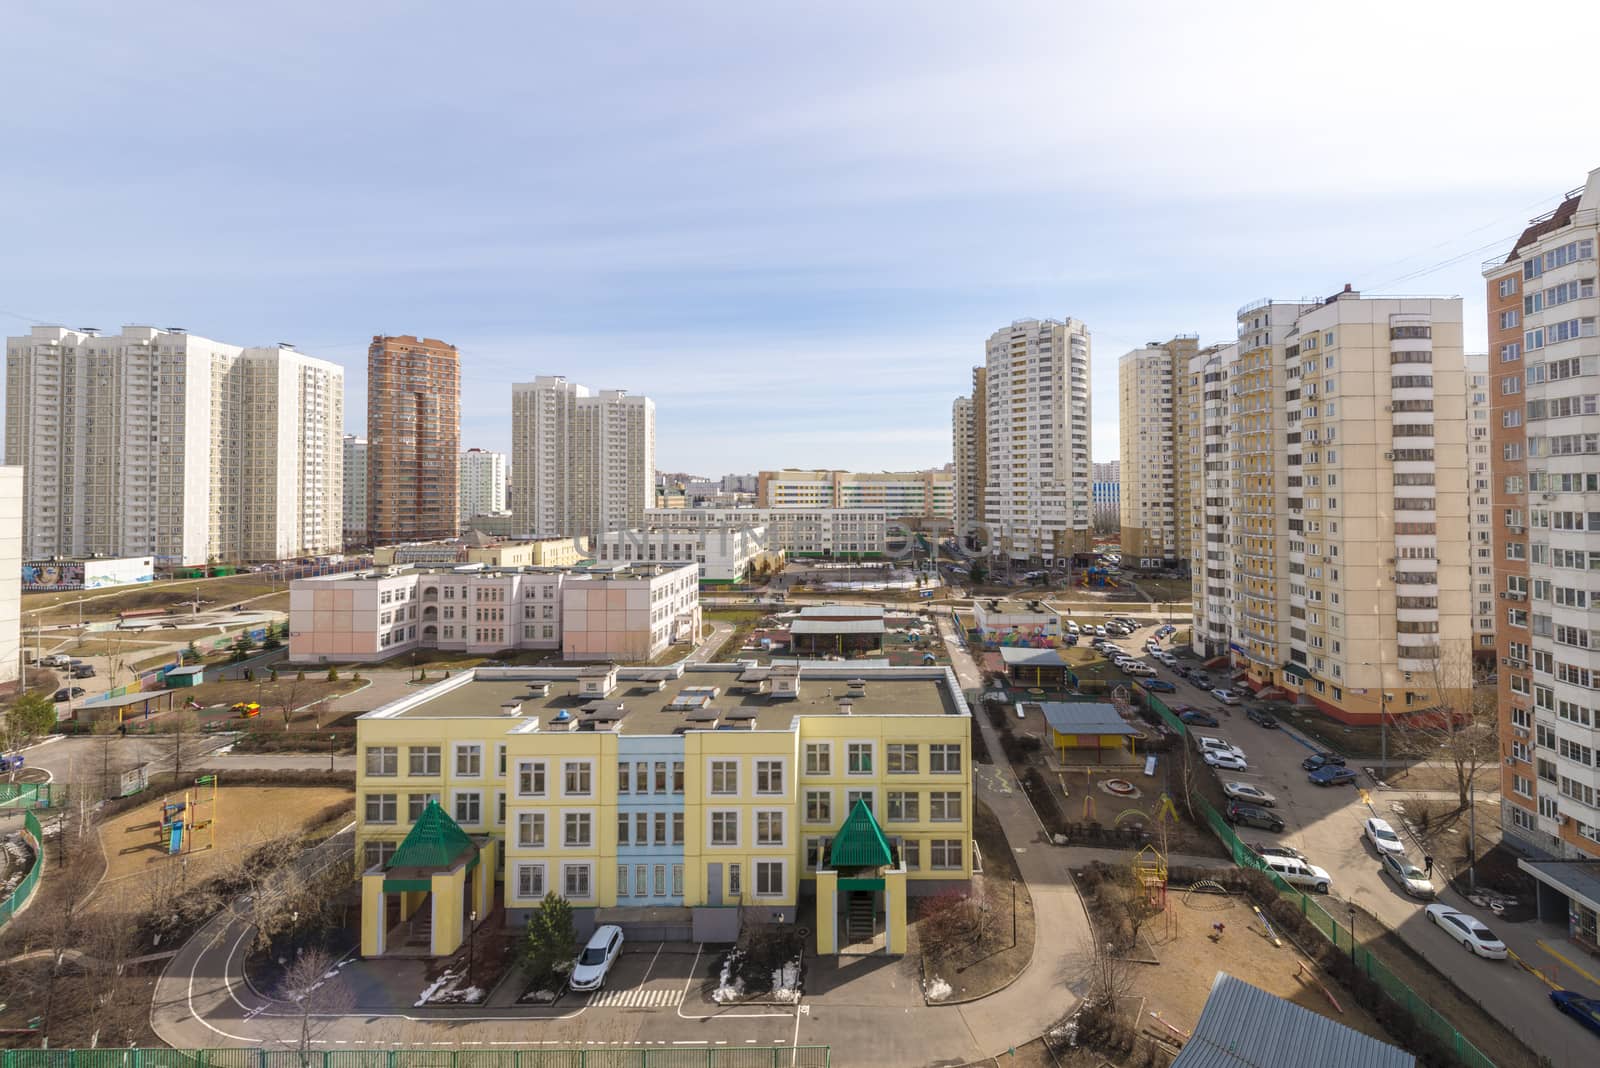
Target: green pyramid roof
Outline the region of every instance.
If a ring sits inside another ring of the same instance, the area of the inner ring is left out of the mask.
[[[833,839],[830,852],[830,864],[835,868],[876,867],[893,865],[891,847],[867,803],[859,798],[854,807]]]
[[[401,868],[426,869],[449,869],[467,851],[476,852],[476,846],[455,821],[444,812],[436,800],[430,799],[406,837],[385,865],[385,871]]]

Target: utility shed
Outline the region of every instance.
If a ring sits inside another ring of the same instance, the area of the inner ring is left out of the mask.
[[[1097,702],[1022,702],[1019,706],[1025,714],[1042,714],[1050,728],[1052,745],[1057,751],[1059,758],[1065,761],[1067,749],[1118,749],[1128,745],[1130,739],[1140,736],[1140,732],[1125,720],[1114,705]]]
[[[1191,1037],[1170,1068],[1263,1068],[1267,1066],[1292,1066],[1296,1068],[1415,1068],[1416,1060],[1411,1054],[1260,989],[1220,970]]]

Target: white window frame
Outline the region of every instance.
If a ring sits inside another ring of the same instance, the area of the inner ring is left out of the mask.
[[[595,797],[594,760],[585,758],[577,759],[562,759],[561,764],[561,797],[566,798],[590,798]],[[583,791],[570,791],[567,785],[570,771],[581,768],[587,772],[588,780],[588,789]]]
[[[931,743],[929,747],[929,773],[937,775],[956,775],[964,772],[965,763],[962,752],[962,746],[958,743]],[[945,767],[941,769],[935,769],[934,764],[936,754],[944,760]],[[953,769],[948,766],[949,758],[953,754],[958,765]]]
[[[561,845],[562,849],[591,850],[596,848],[596,840],[597,827],[594,809],[572,808],[565,808],[560,810],[562,819],[562,838]],[[568,817],[587,816],[589,830],[588,841],[582,844],[573,844],[568,842],[568,834],[567,825]]]
[[[443,747],[436,744],[419,744],[407,747],[407,757],[408,777],[417,778],[437,778],[442,776],[443,760]],[[421,756],[424,766],[424,771],[411,771],[413,754]],[[437,768],[432,771],[425,770],[429,756],[437,762]]]
[[[965,803],[962,791],[934,791],[929,794],[928,821],[932,823],[959,823],[963,821],[965,810]],[[952,797],[958,808],[958,813],[953,817],[947,814],[942,816],[936,814],[936,805],[942,803],[947,809]]]
[[[830,741],[804,742],[803,757],[805,775],[823,778],[832,777],[832,759],[833,743]],[[812,770],[811,761],[813,748],[827,766],[821,770]]]
[[[779,858],[758,858],[753,858],[754,872],[753,896],[762,899],[783,898],[787,892],[788,860]],[[763,870],[776,867],[778,874],[778,889],[763,891],[761,887]]]
[[[515,896],[518,901],[541,901],[548,891],[548,872],[546,863],[542,862],[518,862],[514,863],[515,887]],[[524,892],[524,876],[531,876],[536,874],[538,887],[536,892]]]
[[[464,741],[452,743],[452,778],[477,780],[485,778],[484,765],[487,753],[487,747],[483,741]],[[464,772],[460,770],[462,757],[476,750],[477,772]]]
[[[516,827],[515,848],[522,849],[544,849],[548,847],[548,810],[538,810],[519,810],[514,813],[513,825]],[[524,840],[523,829],[523,821],[525,817],[530,818],[530,824],[536,824],[539,830],[539,841],[535,843]]]
[[[853,811],[855,799],[863,795],[867,797],[869,804],[869,808],[876,819],[882,810],[877,801],[877,788],[866,788],[848,789],[845,794],[844,818],[848,818],[849,813]]]
[[[451,802],[450,813],[452,817],[458,824],[476,826],[481,826],[483,822],[483,789],[469,789],[451,790],[450,795]],[[476,820],[465,819],[459,815],[461,801],[468,797],[475,797],[477,802],[478,816]]]
[[[562,877],[563,895],[570,900],[579,901],[586,901],[593,900],[595,896],[595,890],[593,874],[593,864],[588,862],[562,863]],[[586,893],[575,893],[571,888],[571,881],[573,874],[581,872],[586,884]]]
[[[890,742],[885,744],[884,775],[921,775],[921,744],[913,742]],[[895,750],[901,750],[902,767],[898,769],[893,766]],[[908,749],[914,766],[909,769],[904,768],[903,762]]]
[[[754,848],[783,848],[788,846],[788,831],[787,810],[778,808],[764,808],[755,810],[753,815],[754,833]],[[761,831],[762,818],[764,817],[776,817],[780,833],[776,840],[766,840],[762,838]]]
[[[754,763],[754,774],[753,785],[754,795],[760,797],[781,797],[786,794],[789,780],[787,773],[787,760],[782,757],[756,757]],[[775,768],[779,782],[777,790],[763,789],[761,783],[763,770],[770,772]]]
[[[547,798],[549,785],[548,780],[549,775],[548,760],[520,759],[515,762],[514,772],[516,780],[514,796],[520,799],[529,798]],[[522,787],[523,773],[525,769],[529,772],[530,783],[534,782],[535,772],[543,781],[543,790],[523,792]]]
[[[878,765],[876,758],[876,743],[869,739],[858,739],[856,740],[847,740],[845,746],[845,776],[850,777],[862,778],[874,776]],[[866,771],[852,770],[851,765],[852,750],[865,746],[869,765]]]
[[[801,814],[803,823],[814,826],[830,826],[833,822],[832,812],[834,805],[834,789],[808,789],[803,792]],[[825,801],[827,811],[823,818],[814,820],[810,817],[812,795],[817,795]]]
[[[735,798],[740,796],[739,788],[741,776],[740,762],[737,758],[727,757],[707,758],[706,787],[706,796],[721,798]],[[715,788],[717,766],[722,764],[731,765],[733,769],[734,789],[730,791],[720,791]]]
[[[365,778],[395,778],[399,776],[399,747],[392,745],[365,746],[364,755]],[[373,770],[373,757],[378,755],[380,766],[387,761],[391,766],[391,770]]]
[[[732,809],[711,809],[707,810],[706,831],[706,844],[708,848],[725,849],[738,848],[742,832],[742,810],[736,808]],[[733,838],[731,842],[717,840],[714,830],[718,822],[717,816],[733,816]]]
[[[938,871],[957,871],[962,870],[966,856],[965,842],[959,838],[953,839],[928,839],[928,855],[929,865],[927,870]],[[934,863],[935,847],[952,843],[955,845],[959,855],[959,860],[955,865]]]

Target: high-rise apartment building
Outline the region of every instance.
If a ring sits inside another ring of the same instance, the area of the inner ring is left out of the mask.
[[[1071,553],[1089,548],[1091,523],[1089,362],[1091,334],[1081,320],[1019,320],[991,335],[986,345],[986,478],[984,506],[990,553],[1014,562],[1064,566]]]
[[[1600,169],[1550,213],[1531,222],[1508,255],[1485,265],[1488,312],[1495,627],[1503,782],[1500,811],[1506,839],[1538,857],[1600,859],[1600,697],[1600,631],[1593,619],[1598,588],[1591,578],[1600,568],[1600,393],[1595,384],[1600,371],[1600,300],[1596,288],[1600,219]],[[1572,936],[1594,945],[1600,901],[1579,872],[1574,883],[1563,865],[1523,861],[1521,866],[1541,883],[1541,918],[1566,919]],[[1567,899],[1559,911],[1543,908],[1552,892]]]
[[[1468,531],[1473,613],[1473,657],[1481,662],[1493,662],[1495,621],[1493,529],[1492,517],[1490,417],[1488,359],[1486,354],[1466,354],[1464,360],[1467,378],[1469,513]]]
[[[459,531],[460,365],[457,347],[440,341],[409,336],[374,336],[368,352],[368,537],[374,545],[453,536]]]
[[[271,559],[337,550],[342,544],[343,368],[281,345],[247,349],[175,330],[129,325],[118,335],[40,325],[29,336],[8,338],[6,455],[26,471],[24,549],[28,558],[151,555],[164,564]]]
[[[896,517],[938,518],[951,519],[954,513],[955,476],[952,471],[940,469],[899,472],[853,472],[838,470],[784,470],[759,472],[755,506],[766,508],[862,508],[881,509]]]
[[[655,408],[651,399],[618,390],[594,391],[558,376],[538,376],[533,382],[513,384],[512,511],[524,533],[537,537],[587,537],[605,531],[643,527],[645,509],[654,507]]]
[[[1228,601],[1226,648],[1252,688],[1298,695],[1345,722],[1377,722],[1381,716],[1431,707],[1443,673],[1465,665],[1472,646],[1469,546],[1449,531],[1466,531],[1468,510],[1467,437],[1466,392],[1460,299],[1362,297],[1347,289],[1320,303],[1257,302],[1240,310],[1237,345],[1191,360],[1191,375],[1198,371],[1203,511],[1190,570],[1196,577],[1195,642],[1208,653],[1220,652],[1215,637],[1222,599]],[[1226,552],[1231,558],[1220,568],[1212,556]]]
[[[987,366],[980,366],[971,369],[972,390],[971,395],[957,398],[952,407],[952,432],[955,474],[953,504],[953,519],[960,537],[970,546],[976,544],[978,525],[983,523],[986,513],[987,469]]]
[[[344,541],[347,546],[357,546],[369,544],[367,524],[368,518],[368,443],[365,438],[349,434],[343,437],[344,476],[343,497],[343,525]]]
[[[21,613],[20,609],[23,530],[24,474],[21,467],[0,466],[0,694],[6,691],[18,680],[21,669]]]
[[[1121,488],[1120,461],[1091,463],[1091,517],[1096,533],[1116,531],[1120,528],[1121,519],[1120,504]]]
[[[1198,351],[1198,338],[1191,335],[1180,335],[1165,343],[1152,343],[1125,354],[1119,362],[1120,440],[1121,469],[1125,474],[1120,489],[1121,551],[1126,566],[1157,568],[1188,565],[1188,494],[1179,487],[1186,484],[1186,471],[1180,471],[1178,436],[1183,424],[1184,394],[1190,361]]]
[[[506,512],[506,454],[474,448],[460,454],[460,517],[463,524],[476,515],[499,515]]]
[[[1232,632],[1233,614],[1233,557],[1231,528],[1233,521],[1233,475],[1230,454],[1230,373],[1238,358],[1237,344],[1208,348],[1191,357],[1186,394],[1186,446],[1187,482],[1190,487],[1190,561],[1192,616],[1191,645],[1205,657],[1226,656]]]

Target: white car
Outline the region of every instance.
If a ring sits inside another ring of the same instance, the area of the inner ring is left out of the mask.
[[[1170,667],[1176,665],[1178,659],[1170,652],[1161,651],[1154,654],[1156,659],[1162,663]]]
[[[1502,960],[1507,958],[1507,947],[1484,925],[1474,917],[1443,904],[1431,904],[1425,910],[1429,919],[1454,940],[1476,955],[1491,959]]]
[[[1384,853],[1381,857],[1382,869],[1401,889],[1411,896],[1422,898],[1431,898],[1435,896],[1434,888],[1427,874],[1402,854]]]
[[[590,991],[599,989],[604,983],[610,969],[620,954],[624,939],[622,929],[615,925],[602,925],[594,931],[572,969],[569,985],[573,991]]]
[[[1147,664],[1137,661],[1129,661],[1119,666],[1124,674],[1135,677],[1153,677],[1156,673],[1155,669]]]
[[[1223,784],[1224,793],[1230,798],[1269,807],[1274,807],[1276,799],[1274,795],[1253,784],[1240,781],[1231,781]]]
[[[1387,821],[1377,817],[1365,819],[1363,835],[1369,840],[1380,855],[1389,854],[1404,855],[1406,846]]]
[[[1108,636],[1108,633],[1104,625],[1096,625],[1093,629],[1096,636],[1104,638]]]
[[[1080,629],[1077,623],[1073,621],[1068,621],[1065,626],[1068,633],[1073,634],[1078,634]]]
[[[1248,770],[1248,764],[1243,757],[1235,753],[1211,750],[1204,753],[1204,760],[1208,765],[1225,770],[1241,771]]]
[[[1240,698],[1234,694],[1231,690],[1218,688],[1210,691],[1211,695],[1226,705],[1236,705],[1240,704]]]
[[[1204,736],[1197,736],[1196,741],[1197,746],[1202,753],[1214,752],[1232,755],[1242,759],[1246,757],[1245,752],[1240,748],[1219,738]]]

